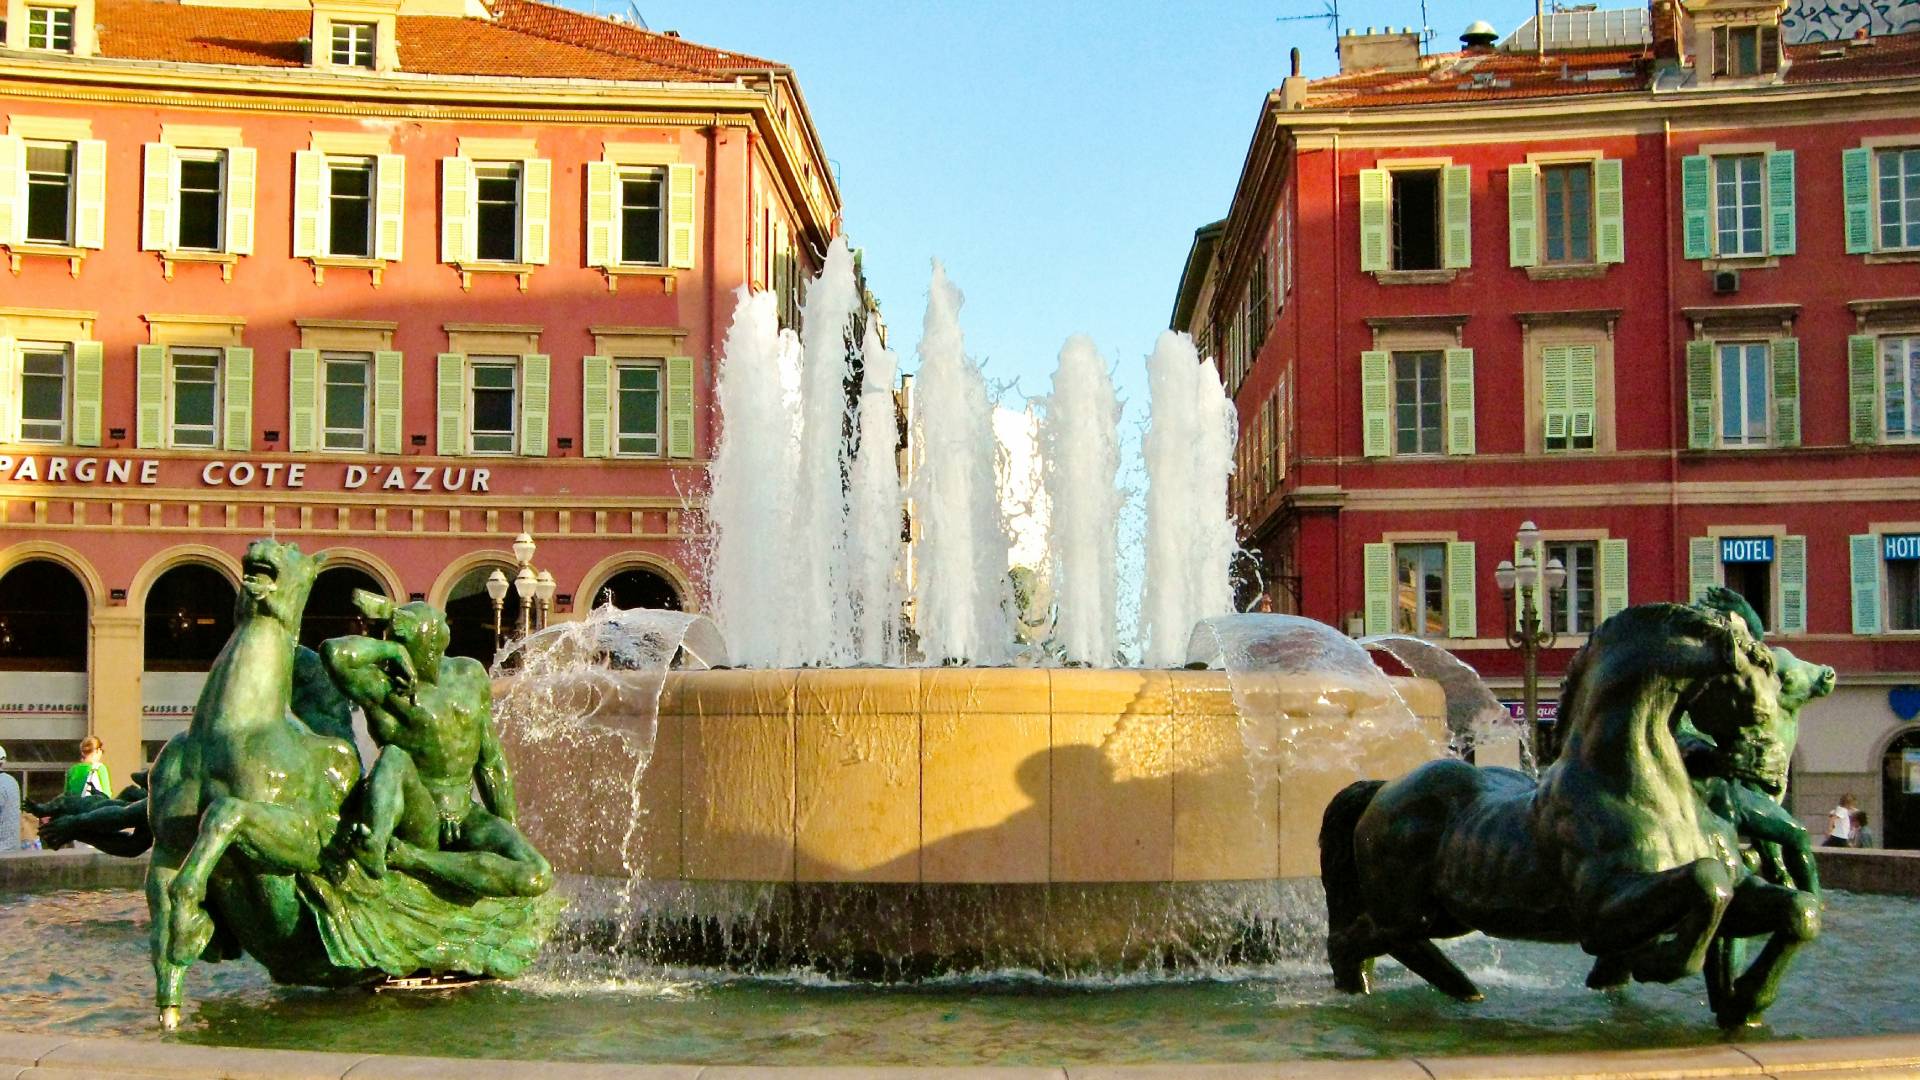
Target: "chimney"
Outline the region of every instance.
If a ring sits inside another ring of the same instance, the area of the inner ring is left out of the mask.
[[[1302,74],[1300,49],[1296,46],[1290,50],[1290,73],[1282,82],[1279,92],[1279,107],[1284,110],[1296,110],[1304,107],[1309,82]]]
[[[1491,52],[1499,36],[1497,31],[1485,20],[1476,20],[1459,36],[1464,48],[1468,52]]]
[[[1365,33],[1348,32],[1339,39],[1340,70],[1342,74],[1365,70],[1412,71],[1421,68],[1420,34],[1408,27],[1397,31],[1384,26],[1378,34],[1369,26]]]

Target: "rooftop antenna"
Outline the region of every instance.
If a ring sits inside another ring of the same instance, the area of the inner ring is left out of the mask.
[[[1322,0],[1322,11],[1316,13],[1276,17],[1275,21],[1285,22],[1296,21],[1316,21],[1331,27],[1335,40],[1335,47],[1337,56],[1342,28],[1339,6],[1339,0]]]
[[[626,8],[626,15],[629,23],[643,30],[650,30],[639,8],[636,0],[628,0]]]
[[[1421,41],[1423,54],[1431,54],[1431,46],[1434,33],[1430,23],[1427,0],[1420,0],[1421,20]]]

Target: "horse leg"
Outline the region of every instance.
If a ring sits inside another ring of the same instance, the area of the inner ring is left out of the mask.
[[[1632,976],[1639,981],[1668,982],[1703,971],[1707,950],[1732,895],[1730,870],[1718,861],[1704,858],[1661,873],[1618,876],[1615,889],[1596,906],[1589,924],[1594,928],[1580,944],[1591,954],[1632,953]]]
[[[318,831],[307,816],[279,805],[224,796],[213,800],[201,817],[197,838],[166,890],[172,907],[169,953],[172,961],[185,966],[202,953],[213,936],[213,923],[203,906],[209,879],[230,847],[236,847],[248,861],[267,873],[315,872],[319,869],[321,846]]]
[[[1427,981],[1430,985],[1451,997],[1464,1002],[1476,1002],[1484,1000],[1484,996],[1470,979],[1433,941],[1424,938],[1401,942],[1388,950],[1388,954]]]
[[[1785,870],[1784,880],[1770,873],[1766,879],[1777,884],[1788,885],[1818,895],[1820,891],[1817,868],[1810,835],[1804,826],[1782,806],[1763,796],[1742,789],[1741,831],[1766,855],[1770,853]]]
[[[1750,877],[1741,883],[1727,912],[1721,931],[1724,935],[1741,937],[1771,934],[1752,965],[1731,982],[1728,993],[1713,1008],[1721,1027],[1732,1028],[1757,1023],[1761,1014],[1772,1004],[1792,958],[1801,946],[1818,936],[1821,924],[1819,899],[1812,894]]]
[[[1744,940],[1726,933],[1726,920],[1723,916],[1722,927],[1709,946],[1704,973],[1709,1006],[1717,1015],[1733,993],[1735,980],[1744,956]]]
[[[156,845],[151,854],[145,889],[150,918],[150,953],[156,981],[155,1001],[164,1030],[173,1031],[178,1024],[184,977],[188,962],[174,962],[170,947],[174,914],[170,886],[175,879],[184,856],[177,852]]]
[[[1387,951],[1385,944],[1376,930],[1370,914],[1362,913],[1347,925],[1330,931],[1328,938],[1328,952],[1336,989],[1348,993],[1365,994],[1370,992],[1370,982],[1375,958]]]
[[[1617,990],[1623,988],[1632,980],[1632,955],[1627,953],[1610,953],[1597,957],[1586,979],[1586,987],[1595,990]]]

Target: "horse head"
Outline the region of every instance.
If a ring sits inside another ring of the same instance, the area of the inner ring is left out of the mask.
[[[1704,671],[1683,697],[1675,716],[1684,711],[1698,729],[1724,747],[1733,746],[1777,727],[1782,717],[1781,686],[1775,654],[1749,631],[1747,619],[1718,612],[1675,606],[1677,610],[1689,612],[1707,628],[1702,641],[1711,640],[1719,655],[1717,670]]]
[[[1750,634],[1745,621],[1717,610],[1665,603],[1632,606],[1602,623],[1572,660],[1563,684],[1560,712],[1571,739],[1608,741],[1607,729],[1627,715],[1672,728],[1682,713],[1690,714],[1697,728],[1721,744],[1778,712],[1778,687],[1772,654]]]
[[[305,555],[296,544],[262,539],[250,544],[241,562],[242,586],[237,597],[236,623],[263,615],[280,623],[291,632],[298,633],[304,608],[315,580],[328,555],[324,551]]]
[[[408,652],[418,678],[425,682],[436,682],[440,663],[450,642],[450,631],[444,613],[424,602],[397,603],[378,593],[356,589],[352,595],[353,603],[380,631],[383,636],[402,645]]]

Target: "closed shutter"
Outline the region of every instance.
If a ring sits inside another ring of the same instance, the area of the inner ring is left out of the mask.
[[[1393,591],[1392,545],[1388,543],[1369,543],[1364,546],[1363,566],[1365,595],[1364,604],[1364,632],[1368,635],[1384,634],[1392,631]]]
[[[224,406],[223,427],[223,447],[229,451],[242,452],[251,451],[253,371],[254,350],[246,347],[227,347],[223,352],[222,373]]]
[[[76,446],[97,447],[101,445],[101,423],[103,376],[103,344],[97,341],[83,341],[74,343],[73,440]]]
[[[107,171],[105,141],[96,139],[83,139],[76,142],[76,175],[74,246],[85,249],[104,248]]]
[[[1360,269],[1364,272],[1379,272],[1391,268],[1388,236],[1389,222],[1389,181],[1387,169],[1361,169],[1359,176],[1360,254]]]
[[[384,350],[374,353],[374,450],[381,454],[401,454],[401,429],[403,421],[403,352]]]
[[[1626,538],[1611,538],[1600,541],[1599,592],[1598,622],[1603,622],[1625,609],[1629,603],[1629,546]]]
[[[142,234],[141,246],[143,250],[165,251],[172,247],[177,213],[174,184],[173,147],[162,143],[149,143],[144,145],[142,191]]]
[[[327,246],[321,235],[325,214],[327,170],[325,154],[317,151],[297,151],[294,155],[294,175],[292,256],[296,258],[311,258],[325,254]]]
[[[1699,601],[1709,588],[1720,583],[1720,567],[1717,541],[1712,537],[1694,537],[1689,539],[1689,593],[1684,602],[1691,603]]]
[[[585,165],[587,190],[586,203],[586,264],[591,267],[607,267],[616,264],[615,237],[617,216],[615,196],[616,182],[616,166],[608,162],[590,162]]]
[[[1806,632],[1806,538],[1802,536],[1785,536],[1780,539],[1778,569],[1781,591],[1781,602],[1774,629],[1783,634],[1802,634]]]
[[[441,262],[455,264],[472,261],[474,252],[474,166],[471,160],[456,156],[442,159],[441,208]],[[441,453],[457,452],[442,448]]]
[[[1873,251],[1873,217],[1871,201],[1871,150],[1862,147],[1843,150],[1842,166],[1845,246],[1848,254],[1861,254]]]
[[[1777,338],[1770,345],[1772,369],[1774,404],[1774,445],[1781,447],[1798,447],[1801,443],[1800,375],[1799,342],[1794,338]]]
[[[1442,171],[1442,202],[1444,237],[1443,265],[1448,268],[1465,268],[1471,265],[1471,170],[1468,165],[1447,166]]]
[[[1852,631],[1856,636],[1880,633],[1882,624],[1880,592],[1879,542],[1877,534],[1862,534],[1849,536],[1852,622]]]
[[[20,358],[14,340],[5,336],[0,336],[0,445],[18,442],[21,421],[18,389],[21,385]]]
[[[313,452],[321,440],[317,434],[320,411],[321,382],[319,352],[311,349],[296,349],[289,352],[288,371],[289,411],[287,445],[290,452]]]
[[[1380,350],[1368,350],[1361,353],[1361,363],[1363,422],[1363,454],[1367,457],[1385,457],[1390,453],[1392,434],[1390,372],[1391,353]]]
[[[1458,639],[1470,639],[1476,635],[1477,626],[1475,550],[1474,541],[1462,542],[1449,542],[1446,548],[1448,600],[1448,637]]]
[[[1791,255],[1796,249],[1795,191],[1796,183],[1794,150],[1768,152],[1765,159],[1767,182],[1768,248],[1771,255]]]
[[[1539,262],[1538,181],[1538,168],[1534,165],[1517,163],[1508,168],[1508,213],[1510,266],[1529,267]]]
[[[1709,162],[1705,155],[1689,155],[1682,159],[1682,208],[1684,257],[1688,259],[1706,259],[1711,257]]]
[[[253,148],[236,147],[226,150],[226,252],[236,255],[251,255],[254,244],[257,153]]]
[[[1623,263],[1625,255],[1623,163],[1618,159],[1599,159],[1594,164],[1594,178],[1596,230],[1596,261],[1604,264]]]
[[[582,457],[603,458],[610,456],[611,450],[610,430],[612,415],[610,382],[612,374],[611,358],[601,355],[588,355],[582,357]]]
[[[136,384],[136,447],[142,449],[156,449],[161,447],[164,434],[165,411],[164,407],[166,355],[164,347],[156,345],[141,345],[136,348],[137,379]]]
[[[376,169],[375,244],[375,258],[396,262],[403,257],[404,244],[406,159],[404,155],[382,154],[377,157]]]
[[[1848,341],[1849,418],[1850,442],[1855,445],[1871,445],[1880,441],[1880,419],[1877,361],[1878,341],[1874,335],[1850,335]]]
[[[1597,346],[1590,344],[1568,346],[1568,426],[1570,435],[1576,439],[1594,439],[1597,426]]]
[[[0,244],[17,243],[25,233],[24,221],[26,208],[20,196],[24,186],[24,142],[20,137],[12,135],[0,135]]]
[[[671,356],[666,361],[668,429],[668,456],[675,458],[691,458],[695,456],[694,408],[694,374],[692,358],[687,356]]]
[[[456,455],[464,453],[465,427],[465,358],[464,354],[444,353],[437,357],[436,414],[436,452],[441,455]]]
[[[670,164],[668,168],[668,245],[669,266],[686,270],[693,267],[695,255],[695,167],[690,164]]]
[[[522,431],[520,452],[527,456],[548,456],[551,359],[548,355],[532,354],[524,357],[521,367],[522,373]]]
[[[552,173],[552,162],[548,159],[528,159],[523,164],[525,181],[522,192],[522,261],[527,264],[544,265],[549,261],[550,253]]]
[[[1563,439],[1567,436],[1570,425],[1569,409],[1570,397],[1570,346],[1547,346],[1542,348],[1542,386],[1543,430],[1549,446],[1553,440]]]
[[[1472,349],[1454,348],[1445,351],[1446,378],[1447,453],[1453,455],[1472,455],[1475,451],[1475,401],[1474,354]]]
[[[1711,449],[1715,444],[1713,421],[1714,380],[1713,375],[1714,342],[1710,339],[1694,339],[1686,342],[1686,365],[1688,428],[1688,446],[1692,449]]]

